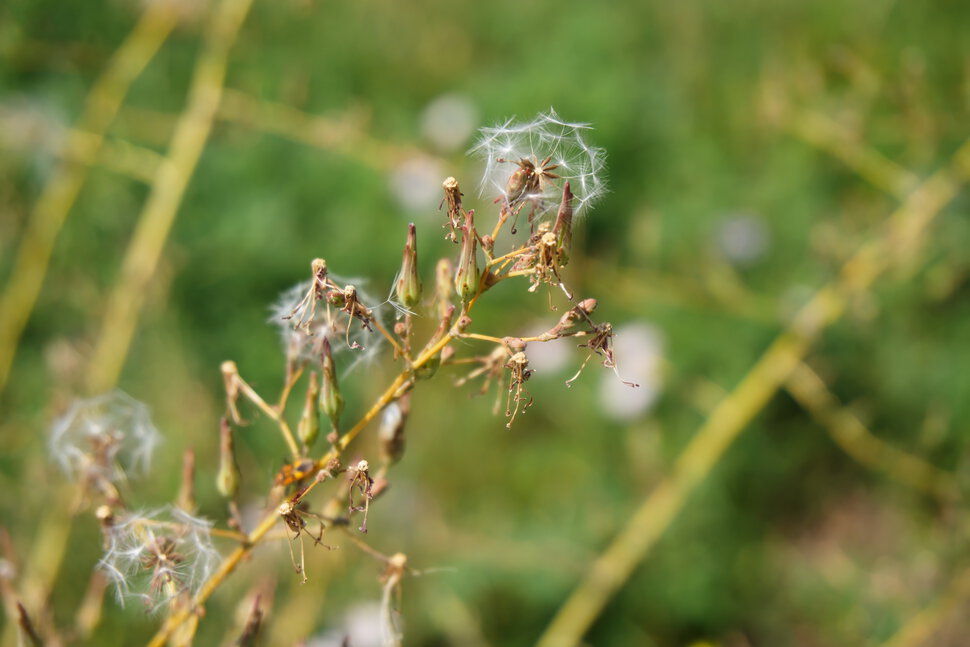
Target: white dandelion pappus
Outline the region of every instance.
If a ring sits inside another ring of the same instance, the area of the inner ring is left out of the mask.
[[[376,330],[368,330],[357,320],[333,306],[328,307],[322,299],[315,304],[303,300],[313,284],[311,279],[296,284],[284,291],[270,307],[271,315],[268,322],[278,329],[285,353],[304,361],[320,363],[324,338],[328,339],[334,356],[348,355],[340,364],[341,372],[347,373],[359,364],[369,362],[377,357],[386,339]],[[371,310],[374,318],[385,323],[387,301],[379,303],[368,293],[357,287],[357,296],[361,303]],[[329,278],[338,285],[361,285],[364,281],[357,278],[347,279],[328,272]],[[314,315],[310,321],[311,307]]]
[[[148,471],[154,450],[161,440],[161,436],[151,421],[148,407],[121,391],[115,390],[92,398],[76,400],[66,414],[54,423],[49,441],[50,453],[69,478],[93,478],[116,482],[125,475],[141,475]]]
[[[575,200],[574,215],[580,216],[606,193],[605,172],[605,150],[587,144],[586,135],[591,128],[589,124],[564,121],[551,109],[529,122],[515,122],[512,118],[498,126],[481,128],[479,141],[469,152],[483,158],[486,163],[479,192],[484,196],[501,196],[508,201],[507,188],[509,179],[520,161],[538,166],[549,157],[545,166],[556,176],[555,181],[540,181],[536,192],[511,199],[528,200],[536,207],[536,216],[541,217],[558,207],[562,196],[562,184],[568,181]]]
[[[191,515],[173,505],[145,513],[134,513],[122,518],[106,529],[106,549],[98,565],[115,586],[119,605],[124,606],[127,598],[141,599],[149,610],[154,610],[182,594],[194,595],[215,570],[222,558],[211,542],[212,521]]]

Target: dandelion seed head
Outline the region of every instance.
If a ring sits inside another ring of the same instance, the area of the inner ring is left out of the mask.
[[[211,522],[172,506],[145,513],[132,513],[106,529],[106,550],[98,565],[115,587],[119,603],[123,606],[128,599],[139,599],[151,610],[155,610],[181,594],[194,595],[215,570],[222,558],[211,542]]]
[[[315,305],[301,302],[312,286],[312,280],[306,280],[295,285],[281,293],[275,302],[270,305],[271,316],[267,321],[279,331],[284,354],[312,363],[320,364],[324,338],[329,340],[340,373],[348,373],[359,365],[370,363],[377,358],[385,342],[384,338],[378,331],[365,329],[360,322],[333,306],[328,307],[324,301],[317,301]],[[386,325],[394,309],[387,301],[380,302],[359,287],[366,281],[356,278],[347,279],[329,272],[329,278],[339,285],[355,285],[359,301],[371,310],[374,318]],[[300,324],[309,320],[313,308],[313,318],[307,327]]]
[[[149,408],[120,390],[115,390],[105,394],[75,401],[67,413],[55,422],[49,441],[49,451],[69,478],[102,478],[114,483],[124,475],[140,475],[148,471],[154,451],[162,437],[151,422]]]
[[[563,182],[569,181],[574,197],[574,215],[581,216],[606,192],[605,169],[605,151],[588,144],[584,135],[592,129],[588,124],[564,121],[551,109],[529,122],[516,122],[510,119],[499,125],[480,129],[480,138],[470,152],[484,159],[485,165],[480,190],[481,194],[488,197],[503,196],[507,198],[506,189],[509,177],[520,160],[539,162],[549,157],[549,164],[559,165],[551,171],[560,178],[543,182],[539,192],[527,197],[536,207],[536,214],[540,217],[555,210],[561,199]]]

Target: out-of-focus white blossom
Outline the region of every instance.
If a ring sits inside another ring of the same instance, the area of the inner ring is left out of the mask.
[[[575,371],[575,363],[581,360],[582,356],[577,350],[574,341],[565,338],[544,342],[528,342],[526,353],[529,360],[529,367],[534,370],[536,374],[532,379],[539,377],[540,379],[547,378],[560,374],[570,367]],[[527,331],[526,336],[537,336],[549,330],[557,322],[553,320],[533,327]]]
[[[134,513],[119,519],[106,529],[106,551],[98,565],[115,586],[119,602],[123,607],[128,598],[140,599],[152,610],[182,594],[194,595],[215,570],[222,558],[211,542],[211,522],[191,515],[173,505],[154,511],[140,514]]]
[[[748,266],[758,261],[764,254],[770,244],[770,234],[763,219],[754,214],[741,212],[728,214],[722,219],[717,228],[715,238],[717,246],[721,253],[732,263],[739,266]]]
[[[154,450],[161,440],[160,434],[151,422],[149,408],[118,389],[99,396],[75,401],[67,413],[55,422],[49,442],[50,453],[71,479],[103,479],[110,482],[116,482],[125,475],[131,476],[145,473],[149,468]]]
[[[562,197],[562,183],[568,181],[574,197],[574,214],[579,217],[606,192],[605,173],[605,150],[587,144],[586,137],[591,128],[588,124],[564,121],[551,109],[528,122],[516,122],[511,119],[500,125],[481,129],[479,141],[470,151],[484,159],[485,165],[481,187],[481,194],[487,197],[506,196],[509,176],[518,168],[517,164],[521,159],[538,164],[549,158],[548,165],[556,165],[550,172],[560,177],[541,181],[537,192],[521,197],[529,200],[540,217],[558,207]]]
[[[601,403],[605,412],[615,419],[625,421],[634,419],[646,413],[656,401],[662,390],[663,343],[661,333],[654,327],[644,323],[632,323],[616,329],[613,341],[618,373],[623,379],[639,384],[639,388],[631,388],[619,380],[610,372],[604,372],[601,379]]]
[[[389,179],[391,192],[404,209],[415,212],[434,214],[441,199],[441,184],[444,172],[438,160],[424,155],[416,155],[407,158],[398,163],[391,171]]]
[[[474,130],[479,118],[478,111],[474,103],[467,97],[461,94],[447,93],[434,98],[423,110],[421,116],[421,133],[438,150],[443,153],[451,153],[462,147],[468,140]]]

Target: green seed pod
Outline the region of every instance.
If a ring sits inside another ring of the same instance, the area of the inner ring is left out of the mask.
[[[462,229],[462,240],[458,266],[455,276],[455,288],[463,303],[469,301],[477,292],[479,278],[476,249],[477,241],[473,221],[473,211],[469,211],[466,216],[466,221]]]
[[[297,429],[297,433],[300,440],[306,448],[312,447],[319,433],[320,401],[320,389],[317,375],[314,370],[311,374],[302,413]]]
[[[344,407],[344,400],[340,391],[329,341],[324,338],[322,356],[322,382],[319,401],[320,410],[330,418],[334,430],[338,430],[339,419]]]
[[[420,301],[422,289],[420,278],[418,274],[416,244],[416,228],[412,222],[409,226],[407,241],[404,248],[401,269],[395,287],[397,298],[406,308],[413,308]]]

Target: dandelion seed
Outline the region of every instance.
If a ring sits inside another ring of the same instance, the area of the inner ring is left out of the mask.
[[[189,514],[173,505],[147,513],[134,513],[107,527],[105,553],[98,565],[115,586],[119,603],[123,606],[128,598],[141,599],[151,611],[184,594],[193,596],[214,571],[221,558],[211,541],[212,522]]]
[[[144,474],[149,468],[154,450],[161,440],[161,436],[150,420],[149,408],[118,389],[100,396],[75,401],[67,413],[54,423],[49,443],[51,455],[60,465],[69,478],[92,482],[103,481],[113,483],[127,475]]]
[[[529,200],[535,208],[538,218],[557,208],[562,192],[562,182],[570,182],[576,199],[575,208],[576,215],[580,216],[606,192],[605,175],[605,151],[587,144],[584,133],[592,128],[588,124],[567,122],[560,119],[553,109],[542,113],[530,122],[515,122],[511,119],[498,126],[482,128],[480,139],[471,151],[486,161],[480,190],[483,196],[500,196],[507,201]],[[510,196],[509,178],[520,162],[555,171],[549,181],[542,181],[531,187],[527,196]]]

